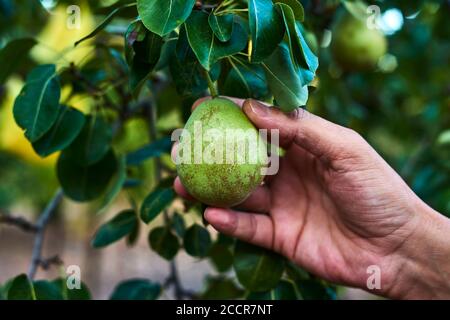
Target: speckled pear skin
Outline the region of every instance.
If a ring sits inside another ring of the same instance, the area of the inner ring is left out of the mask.
[[[191,152],[190,163],[181,163],[177,161],[177,171],[182,183],[189,193],[197,199],[208,205],[218,207],[232,207],[244,201],[254,189],[258,187],[263,181],[262,168],[267,166],[267,145],[259,135],[257,130],[240,108],[232,101],[222,98],[216,98],[204,102],[195,109],[185,125],[185,132],[189,133],[190,139],[185,138],[184,132],[180,138],[179,150],[182,150],[189,143],[191,150],[194,150],[195,139],[202,139],[202,152],[213,142],[205,141],[204,134],[195,136],[194,124],[201,122],[203,134],[207,130],[213,128],[225,132],[229,129],[253,130],[258,140],[257,146],[247,145],[252,153],[257,153],[257,161],[241,163],[226,163],[226,152],[233,152],[226,143],[223,148],[224,152],[222,163],[195,163],[194,152]],[[236,158],[238,151],[235,147],[234,157]],[[177,160],[183,157],[179,153]],[[248,149],[245,154],[249,154]]]

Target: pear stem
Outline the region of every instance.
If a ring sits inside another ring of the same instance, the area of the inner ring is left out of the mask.
[[[204,71],[205,75],[208,85],[209,90],[212,97],[214,98],[218,97],[218,92],[216,88],[214,83],[211,78],[208,71],[205,69]]]

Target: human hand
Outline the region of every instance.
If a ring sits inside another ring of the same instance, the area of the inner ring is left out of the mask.
[[[280,161],[280,168],[278,174],[267,179],[265,184],[256,189],[237,209],[208,208],[205,212],[205,218],[214,228],[223,233],[260,246],[276,251],[314,274],[333,282],[367,289],[367,267],[374,265],[381,269],[381,288],[373,293],[395,298],[444,297],[450,294],[449,282],[450,270],[450,246],[442,241],[450,232],[449,220],[435,212],[420,200],[399,176],[360,135],[351,130],[332,123],[301,109],[292,114],[288,115],[253,100],[235,100],[257,128],[279,129],[281,146],[287,151]],[[191,198],[177,177],[174,187],[179,194],[187,198]]]

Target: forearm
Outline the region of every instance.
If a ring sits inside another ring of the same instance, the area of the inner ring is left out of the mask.
[[[436,212],[421,201],[418,201],[417,207],[418,221],[414,233],[407,240],[399,251],[400,261],[395,282],[387,294],[388,297],[406,299],[450,299],[450,219],[447,218]]]

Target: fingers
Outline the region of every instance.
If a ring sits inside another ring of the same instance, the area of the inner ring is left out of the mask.
[[[195,198],[190,195],[184,186],[183,186],[179,177],[175,177],[177,178],[174,181],[174,185],[173,185],[175,192],[184,198],[191,201],[195,201]]]
[[[244,102],[243,109],[246,114],[249,118],[258,128],[271,129],[278,129],[280,136],[280,145],[285,147],[293,143],[297,144],[320,159],[328,161],[334,160],[342,156],[347,152],[353,152],[354,144],[360,142],[359,136],[351,130],[340,126],[312,114],[303,109],[298,109],[293,113],[287,114],[274,107],[269,108],[257,101],[249,99]]]
[[[216,230],[225,234],[253,244],[267,248],[271,248],[273,241],[273,234],[274,226],[270,217],[266,215],[236,211],[228,209],[212,208],[207,208],[204,214],[205,218]]]

